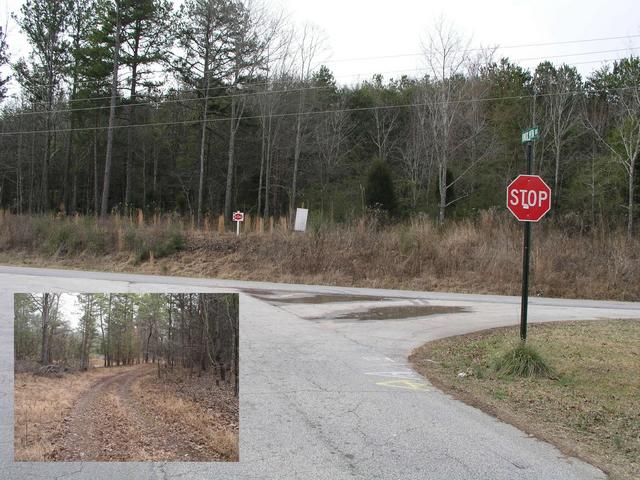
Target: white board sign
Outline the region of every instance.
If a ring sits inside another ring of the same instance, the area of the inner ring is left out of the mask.
[[[296,214],[294,230],[303,232],[306,231],[307,222],[308,216],[308,209],[298,208]]]

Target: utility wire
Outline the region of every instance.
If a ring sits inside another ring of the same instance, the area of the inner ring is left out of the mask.
[[[575,90],[566,92],[552,93],[545,93],[530,95],[521,95],[458,100],[442,102],[429,102],[351,108],[317,111],[294,112],[270,115],[269,118],[279,118],[333,114],[385,110],[427,106],[432,105],[454,105],[470,103],[485,103],[506,100],[522,100],[530,98],[552,97],[562,95],[573,95],[586,93],[582,90]],[[115,125],[110,128],[117,129],[179,125],[203,124],[201,119],[172,122],[156,122],[143,124],[125,125]],[[241,120],[262,119],[262,115],[251,115],[233,118],[229,117],[207,119],[207,124]],[[68,129],[53,130],[58,133],[85,131],[109,130],[109,126],[97,126]],[[30,130],[32,131],[0,132],[0,136],[49,133],[51,130]],[[592,90],[588,93],[605,93],[613,91],[637,90],[640,86],[621,87],[606,89]]]
[[[640,34],[630,35],[582,39],[537,43],[522,44],[502,46],[496,45],[493,47],[479,47],[468,49],[458,50],[454,50],[449,53],[466,53],[485,50],[488,48],[495,48],[496,50],[522,48],[559,45],[575,44],[584,43],[606,41],[621,40],[639,38]],[[420,53],[406,53],[385,55],[364,57],[344,58],[323,61],[323,63],[339,63],[357,61],[385,59],[424,56],[424,52]],[[105,83],[105,80],[85,80],[75,83],[78,85],[88,83],[96,83],[100,84]],[[167,73],[166,69],[158,71],[153,71],[143,72],[143,74],[158,74]],[[33,86],[40,86],[47,87],[59,84],[33,83],[29,82]],[[216,71],[214,68],[204,73],[210,73]],[[549,58],[558,58],[562,56],[558,55]],[[109,86],[108,79],[105,86]],[[605,52],[617,51],[615,50],[609,50]],[[594,53],[605,53],[603,52],[591,52]]]
[[[639,38],[640,34],[632,35],[583,39],[552,42],[535,43],[503,46],[495,46],[496,50],[507,49],[535,47],[584,43],[593,42],[619,40]],[[424,53],[407,53],[403,54],[396,54],[365,57],[345,58],[333,60],[328,60],[322,63],[329,64],[351,61],[370,60],[424,56]],[[610,50],[598,52],[591,52],[576,54],[559,55],[546,57],[546,58],[560,58],[564,56],[585,55],[591,53],[601,53],[625,50],[619,49],[617,50]],[[450,51],[450,53],[465,53],[486,50],[486,48],[480,47],[476,48]],[[99,80],[86,80],[77,82],[77,85],[94,83],[101,84],[105,84],[105,80]],[[158,74],[168,74],[166,70],[150,71],[142,73],[147,75]],[[49,87],[54,84],[36,83],[29,83],[33,86]],[[217,70],[212,69],[204,72],[211,73]],[[537,58],[535,58],[521,60],[532,60]],[[108,80],[105,85],[108,86]]]
[[[594,38],[588,39],[573,40],[553,42],[535,43],[503,46],[497,45],[495,47],[477,48],[450,51],[452,53],[465,53],[485,50],[488,48],[495,48],[496,50],[522,48],[547,46],[571,44],[592,42],[601,41],[620,40],[636,38],[640,37],[640,34],[636,35],[631,35],[611,37]],[[424,56],[423,52],[421,53],[412,53],[396,54],[377,56],[364,57],[346,58],[325,61],[325,63],[336,63],[371,60],[420,56]]]
[[[117,105],[116,108],[126,108],[153,105],[159,106],[176,103],[180,104],[192,102],[199,102],[225,98],[246,97],[275,94],[280,93],[288,93],[332,89],[332,86],[316,86],[312,87],[306,87],[277,90],[264,90],[262,91],[191,98],[171,98],[177,93],[192,93],[206,90],[198,88],[179,91],[174,91],[170,94],[166,94],[158,96],[154,100]],[[109,105],[98,106],[55,110],[42,110],[27,112],[12,113],[13,117],[41,115],[50,113],[55,114],[81,112],[111,109]],[[359,73],[351,76],[371,76],[377,74],[402,73],[407,74],[428,71],[428,67],[421,69],[399,70],[379,72],[373,72],[365,74]],[[615,59],[602,59],[571,63],[566,65],[572,66],[584,64],[597,63],[619,60],[618,58]],[[105,97],[96,97],[89,99],[83,99],[69,100],[61,103],[69,104],[75,101],[91,101],[99,99],[109,99],[112,97],[109,96]],[[567,55],[565,56],[584,55],[602,53],[615,52],[620,50],[606,50],[608,51],[590,52]],[[519,61],[536,60],[547,58],[558,58],[556,57],[534,57],[516,60]],[[284,82],[274,81],[253,85],[273,85]],[[229,89],[234,87],[230,86],[212,87],[208,90],[219,88]]]
[[[165,100],[166,99],[117,105],[116,108],[126,108],[153,105],[162,106],[166,104],[194,102],[202,102],[217,99],[267,95],[281,93],[288,93],[317,90],[331,89],[331,86],[317,86],[313,87],[306,87],[294,89],[273,90],[214,96],[190,98],[171,99]],[[50,113],[58,114],[59,113],[69,113],[107,109],[112,108],[108,105],[93,107],[77,108],[58,110],[45,110],[15,113],[11,116],[21,116],[40,115]],[[192,92],[195,90],[190,90],[186,92]]]

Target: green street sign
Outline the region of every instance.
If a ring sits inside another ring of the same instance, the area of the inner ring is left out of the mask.
[[[527,143],[538,139],[539,137],[539,129],[537,126],[530,128],[522,132],[522,143]]]

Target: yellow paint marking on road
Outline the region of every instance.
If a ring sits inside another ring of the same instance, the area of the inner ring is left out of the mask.
[[[410,380],[395,380],[391,381],[387,381],[377,382],[376,385],[414,390],[419,390],[423,391],[429,389],[429,385],[422,382],[418,382]]]

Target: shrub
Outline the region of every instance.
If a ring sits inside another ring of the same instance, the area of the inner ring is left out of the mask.
[[[551,368],[537,351],[537,350],[524,342],[520,342],[516,347],[506,352],[494,362],[494,369],[499,375],[507,377],[547,377],[551,376],[553,372]]]
[[[46,252],[51,255],[68,255],[78,253],[83,249],[83,243],[81,232],[75,225],[67,222],[56,222],[54,221],[49,230],[44,244]]]
[[[164,231],[154,228],[144,229],[146,228],[138,229],[132,227],[127,230],[125,234],[125,246],[128,250],[132,251],[136,262],[140,262],[148,260],[152,251],[155,258],[161,258],[172,254],[184,248],[184,236],[179,230],[175,229]]]

